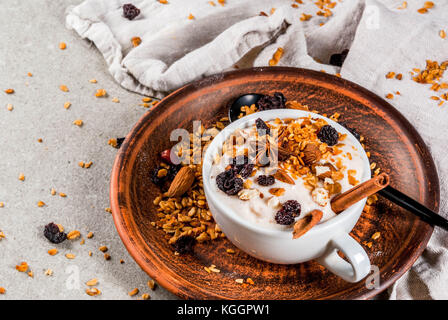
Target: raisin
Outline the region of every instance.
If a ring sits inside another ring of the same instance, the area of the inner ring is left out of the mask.
[[[193,250],[193,248],[196,242],[194,237],[192,236],[185,235],[180,237],[179,237],[173,245],[176,252],[180,253],[178,254],[191,253]]]
[[[340,122],[339,124],[346,128],[357,140],[360,140],[361,136],[360,135],[357,131],[356,129],[350,127],[344,122]]]
[[[275,219],[278,224],[285,225],[289,225],[293,223],[294,222],[294,218],[298,216],[300,214],[301,210],[301,205],[295,200],[288,200],[283,204],[281,209],[276,213],[275,218]]]
[[[246,178],[249,177],[253,170],[254,166],[254,164],[250,164],[247,156],[238,156],[234,158],[233,157],[231,167],[235,172],[235,174],[239,174],[242,178]]]
[[[243,189],[243,180],[240,178],[236,177],[235,172],[233,169],[229,169],[219,174],[216,178],[216,182],[219,189],[224,192],[228,195],[234,195],[238,193],[239,191]]]
[[[257,183],[262,186],[269,186],[274,184],[275,183],[275,179],[273,175],[259,175],[257,179]]]
[[[182,167],[182,165],[178,164],[180,165],[171,165],[168,170],[168,172],[166,178],[168,181],[172,181],[175,177]]]
[[[124,4],[123,7],[123,13],[124,17],[130,20],[132,20],[137,17],[140,13],[140,9],[139,9],[132,4],[128,3],[130,4]]]
[[[282,93],[278,92],[275,92],[273,96],[265,95],[262,96],[257,102],[257,106],[259,111],[276,109],[280,109],[285,108],[286,99]]]
[[[329,63],[331,65],[337,66],[341,67],[343,64],[349,52],[349,51],[347,48],[340,53],[338,53],[331,55]]]
[[[162,169],[166,169],[165,167],[159,166],[153,169],[151,173],[151,181],[155,184],[160,186],[164,184],[167,181],[172,181],[175,177],[181,168],[183,166],[179,165],[172,165],[167,169],[167,173],[166,175],[162,177],[158,177],[158,171]]]
[[[260,118],[259,118],[255,120],[257,130],[259,135],[263,136],[264,135],[269,135],[270,133],[270,129],[266,123]]]
[[[278,224],[283,225],[289,225],[293,223],[294,221],[294,217],[291,213],[286,210],[282,209],[281,209],[276,213],[275,218],[275,220]]]
[[[44,231],[44,235],[49,241],[53,243],[58,244],[64,241],[67,237],[66,233],[60,231],[59,227],[55,224],[52,222],[45,226]]]
[[[162,177],[158,177],[158,172],[164,167],[157,167],[153,169],[151,173],[151,180],[154,184],[158,185],[163,184],[163,183],[166,179],[166,176]]]
[[[125,137],[121,137],[123,138],[116,138],[117,142],[116,148],[119,149],[124,141],[125,139]]]
[[[329,146],[337,145],[339,137],[338,133],[335,128],[334,128],[330,125],[324,125],[319,131],[317,135],[320,141],[325,143]]]
[[[288,211],[292,212],[295,215],[293,216],[297,216],[299,215],[301,211],[301,207],[300,203],[295,200],[288,200],[283,204],[283,208]]]

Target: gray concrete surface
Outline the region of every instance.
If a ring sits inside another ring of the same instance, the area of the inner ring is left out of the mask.
[[[6,288],[6,294],[0,296],[0,300],[7,299],[136,299],[143,293],[149,293],[153,299],[176,298],[161,287],[152,292],[146,285],[149,278],[130,257],[117,234],[111,215],[104,210],[109,206],[108,188],[110,172],[117,150],[107,144],[109,138],[124,136],[138,119],[148,110],[140,106],[141,96],[127,91],[117,85],[109,74],[103,59],[94,46],[65,28],[64,11],[69,4],[78,4],[82,0],[0,0],[0,202],[4,202],[4,207],[0,209],[0,228],[7,237],[0,241],[0,287]],[[61,224],[67,231],[79,229],[84,237],[91,231],[95,235],[81,246],[80,241],[67,241],[60,245],[52,245],[43,236],[43,226],[52,221]],[[93,298],[85,293],[85,281],[98,277],[101,295]],[[33,278],[16,270],[15,266],[25,260],[34,274]],[[106,98],[95,98],[94,93],[97,88],[105,88],[110,95]],[[107,246],[112,259],[106,262],[98,248],[103,245]],[[92,168],[83,169],[78,166],[78,161],[93,162]],[[50,188],[67,194],[66,198],[50,195]],[[132,298],[126,294],[134,288],[140,288],[140,295]],[[47,250],[56,247],[60,250],[56,256],[49,256]],[[84,125],[80,128],[71,123],[76,119],[83,119]],[[59,91],[60,84],[66,84],[70,91],[66,93]],[[62,40],[68,45],[64,52],[57,47]],[[72,253],[77,256],[72,261],[66,258],[65,253]],[[12,87],[16,92],[10,96],[3,92]],[[68,111],[62,106],[68,101],[73,104]],[[25,173],[25,181],[18,181],[19,173]],[[52,277],[44,274],[46,269],[53,269]],[[37,201],[44,201],[47,205],[39,209]],[[15,106],[13,111],[7,111],[7,103]],[[111,102],[112,97],[119,97],[120,103]],[[93,78],[97,79],[97,84],[88,83]],[[36,141],[43,138],[42,144]],[[88,251],[94,252],[91,258]],[[29,71],[33,77],[26,76]],[[118,263],[121,258],[125,264]]]

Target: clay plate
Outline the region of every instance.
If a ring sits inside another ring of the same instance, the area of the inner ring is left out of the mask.
[[[360,243],[372,241],[371,249],[364,245],[372,264],[380,268],[380,287],[375,289],[367,289],[364,280],[354,285],[335,276],[313,261],[289,266],[266,263],[251,257],[237,249],[226,239],[197,245],[192,255],[175,256],[163,233],[149,223],[156,220],[153,200],[159,193],[158,188],[150,182],[150,171],[158,161],[158,153],[174,144],[169,141],[170,132],[177,128],[185,128],[191,132],[192,120],[201,120],[206,124],[226,115],[228,102],[242,94],[252,92],[270,94],[280,90],[288,100],[297,100],[322,113],[330,115],[336,112],[341,113],[341,119],[364,136],[373,161],[391,176],[391,184],[438,212],[439,200],[439,185],[435,167],[427,148],[417,132],[403,116],[383,99],[351,82],[324,73],[301,69],[278,67],[240,70],[209,77],[181,88],[162,100],[154,109],[143,116],[128,135],[117,155],[111,178],[110,196],[114,219],[119,235],[132,256],[149,275],[162,286],[182,298],[195,299],[362,299],[371,298],[389,286],[408,270],[423,251],[434,229],[409,213],[381,198],[373,211],[363,214],[351,234]],[[245,287],[235,283],[235,279],[251,277],[256,284]],[[215,264],[222,272],[209,274],[203,268]],[[378,230],[382,235],[375,242],[370,238]],[[226,254],[226,248],[234,248],[237,254]]]

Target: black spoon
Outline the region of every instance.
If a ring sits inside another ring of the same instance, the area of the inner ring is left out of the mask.
[[[228,115],[230,123],[231,122],[238,120],[238,117],[241,113],[241,107],[246,106],[251,106],[252,104],[256,104],[258,101],[263,95],[259,94],[252,93],[250,94],[246,94],[239,97],[235,100],[232,103],[229,108]]]

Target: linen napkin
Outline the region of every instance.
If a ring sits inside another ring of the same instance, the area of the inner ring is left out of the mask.
[[[413,81],[409,72],[414,68],[425,69],[426,59],[440,62],[448,60],[448,38],[442,39],[440,30],[448,31],[448,3],[442,0],[434,1],[434,6],[422,14],[416,11],[424,6],[424,1],[368,0],[352,0],[334,1],[334,5],[319,7],[324,1],[298,0],[228,0],[224,1],[190,0],[168,0],[167,5],[155,0],[133,0],[133,4],[141,10],[140,16],[131,21],[122,16],[122,5],[132,0],[89,0],[67,10],[66,24],[82,37],[93,41],[106,60],[111,75],[126,89],[146,95],[160,98],[187,83],[205,76],[233,69],[254,66],[267,66],[279,47],[283,48],[283,55],[276,65],[300,67],[340,74],[345,78],[357,83],[382,96],[393,94],[392,104],[416,127],[430,148],[438,170],[441,188],[440,214],[448,213],[448,155],[444,150],[448,141],[448,101],[442,106],[430,96],[440,96],[444,91],[430,91],[431,85],[420,84]],[[398,280],[390,290],[390,299],[448,299],[448,291],[445,285],[448,279],[448,239],[444,231],[436,229],[427,248],[408,273]],[[342,69],[328,64],[331,55],[350,48]],[[388,79],[384,76],[391,71],[403,74],[403,80]],[[141,38],[141,44],[135,48],[130,40],[135,37]],[[448,73],[443,77],[447,83]]]

